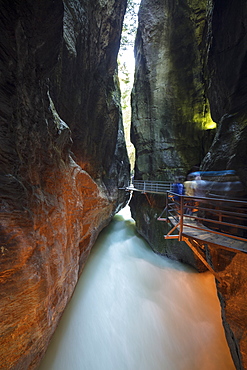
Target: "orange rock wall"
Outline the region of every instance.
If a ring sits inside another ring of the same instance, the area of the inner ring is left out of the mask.
[[[98,234],[110,221],[115,212],[126,204],[127,198],[125,192],[117,189],[129,181],[129,164],[123,136],[119,94],[115,74],[121,27],[126,1],[109,1],[106,7],[101,0],[96,8],[84,1],[45,0],[40,2],[1,1],[0,24],[1,35],[0,46],[0,175],[0,305],[1,326],[0,347],[0,369],[33,369],[37,367],[62,314],[72,295],[80,274]],[[68,69],[58,74],[57,69],[69,62],[64,56],[71,45],[65,42],[68,19],[71,23],[71,30],[77,27],[82,37],[89,38],[88,31],[92,31],[97,10],[101,19],[101,29],[104,29],[105,18],[108,38],[102,33],[99,38],[98,52],[102,58],[108,59],[113,50],[106,48],[110,40],[116,51],[111,61],[111,69],[102,67],[101,60],[96,59],[97,52],[92,56],[89,49],[94,49],[94,38],[83,48],[78,49],[79,37],[75,32],[71,37],[78,42],[74,44],[73,61],[78,67],[70,70],[72,81],[80,80],[80,76],[87,75],[87,87],[85,78],[69,92]],[[100,88],[98,95],[92,94],[87,96],[87,101],[75,97],[91,86],[97,87],[94,70],[85,72],[87,64],[96,66],[98,81],[107,80]],[[62,95],[57,91],[66,79],[67,92]],[[107,25],[115,14],[115,26],[108,30]],[[98,124],[98,132],[103,131],[105,137],[98,137],[93,147]],[[68,95],[74,96],[71,103]],[[98,111],[99,100],[101,104]]]
[[[86,172],[82,171],[78,166],[68,167],[63,173],[57,174],[56,179],[50,179],[45,189],[39,191],[35,206],[27,212],[15,211],[6,211],[2,220],[1,267],[5,269],[1,271],[1,330],[2,334],[0,351],[1,365],[3,369],[16,368],[24,369],[36,367],[66,305],[72,294],[78,279],[79,273],[87,258],[94,241],[100,230],[110,218],[113,210],[113,206]]]

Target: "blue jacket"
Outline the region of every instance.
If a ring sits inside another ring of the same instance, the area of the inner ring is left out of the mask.
[[[185,191],[184,193],[184,185],[181,183],[174,183],[172,186],[172,192],[173,192],[180,195],[184,195]],[[178,201],[179,197],[174,197],[176,201],[177,199]]]

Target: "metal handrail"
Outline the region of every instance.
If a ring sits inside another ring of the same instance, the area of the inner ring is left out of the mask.
[[[192,197],[184,195],[179,195],[168,190],[167,197],[166,208],[163,210],[162,215],[166,212],[166,220],[168,221],[171,216],[173,219],[175,224],[175,229],[178,229],[178,239],[182,240],[183,229],[185,225],[193,229],[197,229],[243,241],[247,241],[247,202],[245,201],[216,198],[198,197]],[[203,225],[194,225],[191,223],[186,223],[184,217],[198,221]],[[246,229],[246,235],[237,235],[231,232],[231,227],[236,229],[239,234],[241,229],[243,233]],[[186,214],[187,209],[197,209],[197,215]],[[160,215],[158,220],[165,220]],[[218,219],[208,217],[210,214]],[[213,229],[217,224],[219,230]],[[207,225],[207,229],[203,228],[204,223]],[[234,222],[229,222],[229,218],[234,220]],[[224,228],[222,231],[222,227],[226,227],[227,231]],[[179,203],[174,199],[179,199]],[[206,207],[207,204],[211,208]]]
[[[169,181],[159,181],[141,180],[133,180],[133,184],[134,188],[140,190],[144,192],[162,193],[166,193],[166,192],[171,190],[172,183]]]

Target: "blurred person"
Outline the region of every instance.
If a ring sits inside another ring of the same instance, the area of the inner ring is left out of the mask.
[[[199,197],[205,197],[206,195],[206,185],[207,185],[206,181],[202,180],[200,175],[198,175],[195,177],[194,192],[194,196]]]
[[[179,195],[183,195],[185,194],[184,190],[183,179],[181,177],[177,177],[179,178],[176,178],[174,183],[172,185],[172,192]],[[179,201],[180,196],[174,196],[174,200],[177,201]]]
[[[187,180],[184,182],[185,194],[186,196],[193,197],[195,196],[196,186],[195,176],[194,176],[190,174],[187,176]],[[187,200],[186,202],[186,206],[185,213],[189,215],[191,215],[193,210],[194,201],[192,200]]]
[[[194,176],[190,174],[187,176],[187,180],[184,182],[185,194],[185,195],[193,197],[194,195],[195,197],[195,189],[196,187],[195,176]]]
[[[207,182],[203,180],[202,180],[200,175],[197,175],[194,180],[195,182],[194,197],[198,197],[202,198],[206,197],[206,190]],[[203,207],[203,203],[205,203],[205,200],[195,199],[194,204],[194,209],[193,207],[192,214],[196,217],[203,217],[204,213],[204,211],[199,207]],[[196,218],[195,221],[199,222]]]

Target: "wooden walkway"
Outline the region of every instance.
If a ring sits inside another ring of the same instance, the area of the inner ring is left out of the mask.
[[[214,275],[217,280],[222,281],[207,260],[206,253],[206,246],[212,246],[216,249],[224,249],[238,253],[247,253],[247,202],[243,201],[225,199],[211,198],[206,198],[179,196],[171,192],[167,192],[167,196],[166,207],[158,219],[160,221],[166,221],[171,227],[170,231],[163,237],[166,239],[175,239],[186,242],[193,252]]]
[[[223,249],[234,250],[240,252],[247,253],[247,239],[244,241],[235,238],[235,236],[224,234],[221,235],[220,232],[214,233],[214,231],[206,227],[199,222],[197,223],[186,217],[184,217],[183,225],[183,229],[181,233],[181,239],[183,240],[188,238],[195,240],[204,244],[208,244],[222,247]],[[177,222],[172,218],[170,216],[168,222],[171,224],[172,228],[176,228],[179,234],[175,235],[164,236],[165,239],[170,239],[172,238],[179,239],[180,227],[180,222]]]
[[[219,277],[207,260],[206,255],[206,245],[212,246],[216,249],[224,249],[238,253],[247,253],[247,202],[243,201],[226,199],[191,197],[176,194],[171,192],[172,182],[159,182],[135,180],[125,190],[130,191],[141,192],[147,196],[146,193],[163,194],[166,196],[166,206],[158,220],[167,222],[171,227],[170,231],[163,237],[166,239],[175,239],[186,242],[193,252],[214,275],[217,280],[220,281]]]

